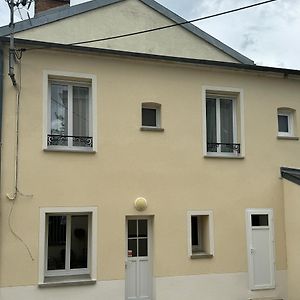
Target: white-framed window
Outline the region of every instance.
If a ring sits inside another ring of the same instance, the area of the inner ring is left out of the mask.
[[[188,250],[190,258],[203,258],[212,257],[214,254],[214,246],[213,223],[213,211],[189,211],[188,214]]]
[[[210,87],[203,87],[203,133],[204,141],[203,139],[204,155],[206,156],[215,157],[213,156],[222,157],[244,157],[245,153],[244,145],[243,114],[243,91],[239,89]]]
[[[42,208],[40,212],[40,271],[39,277],[40,284],[47,284],[52,283],[96,280],[96,236],[97,208],[90,207],[84,208]]]
[[[279,108],[277,111],[278,131],[278,136],[281,137],[291,137],[295,136],[295,129],[294,112],[296,112],[292,109],[286,108]]]
[[[152,131],[150,130],[162,131],[161,124],[161,104],[152,102],[143,102],[141,108],[141,130],[147,131],[148,130]]]
[[[45,118],[45,138],[44,149],[48,150],[75,151],[79,151],[88,152],[95,151],[96,147],[96,136],[95,132],[96,128],[96,81],[95,76],[91,75],[56,72],[45,72],[44,76]]]

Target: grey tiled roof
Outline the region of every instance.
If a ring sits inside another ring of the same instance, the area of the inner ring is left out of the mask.
[[[15,28],[16,33],[37,27],[80,14],[96,9],[124,1],[126,0],[95,0],[87,2],[81,4],[69,7],[65,6],[58,8],[49,10],[49,11],[39,14],[30,20],[26,20],[16,23]],[[248,58],[216,39],[192,24],[183,24],[182,27],[215,47],[240,62],[246,64],[254,64],[254,62]],[[165,7],[153,0],[138,0],[174,22],[179,23],[187,21]],[[5,36],[9,34],[10,30],[9,26],[0,27],[0,36]]]

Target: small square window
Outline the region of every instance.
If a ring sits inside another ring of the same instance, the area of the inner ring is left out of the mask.
[[[282,133],[288,133],[289,131],[289,116],[287,115],[278,115],[278,131]]]
[[[192,258],[203,257],[213,257],[214,248],[213,244],[212,217],[212,212],[192,212],[188,214],[189,221],[188,219],[189,225],[189,253]]]
[[[281,137],[293,137],[295,133],[295,132],[294,111],[291,109],[278,109],[277,111],[278,131],[278,136]]]
[[[269,224],[269,218],[268,214],[252,214],[251,217],[251,222],[252,226],[268,226]]]
[[[149,102],[145,103],[142,103],[141,114],[141,130],[144,131],[164,131],[161,127],[161,105],[157,103]]]
[[[142,108],[142,126],[147,126],[156,127],[157,125],[157,109],[153,108]]]
[[[95,232],[96,210],[92,209],[74,211],[61,212],[56,209],[52,209],[42,210],[41,215],[41,230],[45,233],[41,240],[43,251],[40,264],[42,270],[43,278],[40,278],[41,284],[45,284],[54,283],[92,280],[95,275],[96,254],[95,249],[96,236]]]

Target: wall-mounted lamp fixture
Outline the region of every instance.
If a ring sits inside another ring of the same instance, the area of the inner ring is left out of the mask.
[[[134,203],[135,209],[138,211],[142,211],[146,210],[147,206],[147,200],[144,198],[140,197],[136,199]]]

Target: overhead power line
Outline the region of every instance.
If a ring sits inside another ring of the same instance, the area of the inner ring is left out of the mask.
[[[96,42],[101,42],[111,40],[128,37],[138,35],[144,34],[161,30],[172,28],[177,26],[181,26],[186,24],[190,24],[195,22],[204,20],[233,13],[244,10],[256,7],[267,4],[272,2],[276,2],[278,0],[269,0],[265,1],[253,4],[222,12],[194,19],[168,25],[149,29],[145,30],[139,31],[123,34],[107,37],[81,41],[67,44],[63,45],[70,46],[74,46],[79,45]],[[52,48],[55,46],[51,46],[47,45],[47,46],[38,47],[26,49],[21,49],[24,51],[38,50],[43,49]]]
[[[214,14],[203,17],[198,18],[169,25],[154,28],[125,34],[117,35],[109,37],[96,39],[86,40],[84,41],[67,44],[67,45],[72,46],[89,43],[106,41],[121,38],[148,33],[152,32],[166,29],[174,27],[192,23],[199,21],[208,19],[240,11],[248,9],[262,5],[277,1],[278,0],[267,0],[269,1],[265,1],[250,5],[230,10],[219,13]]]

